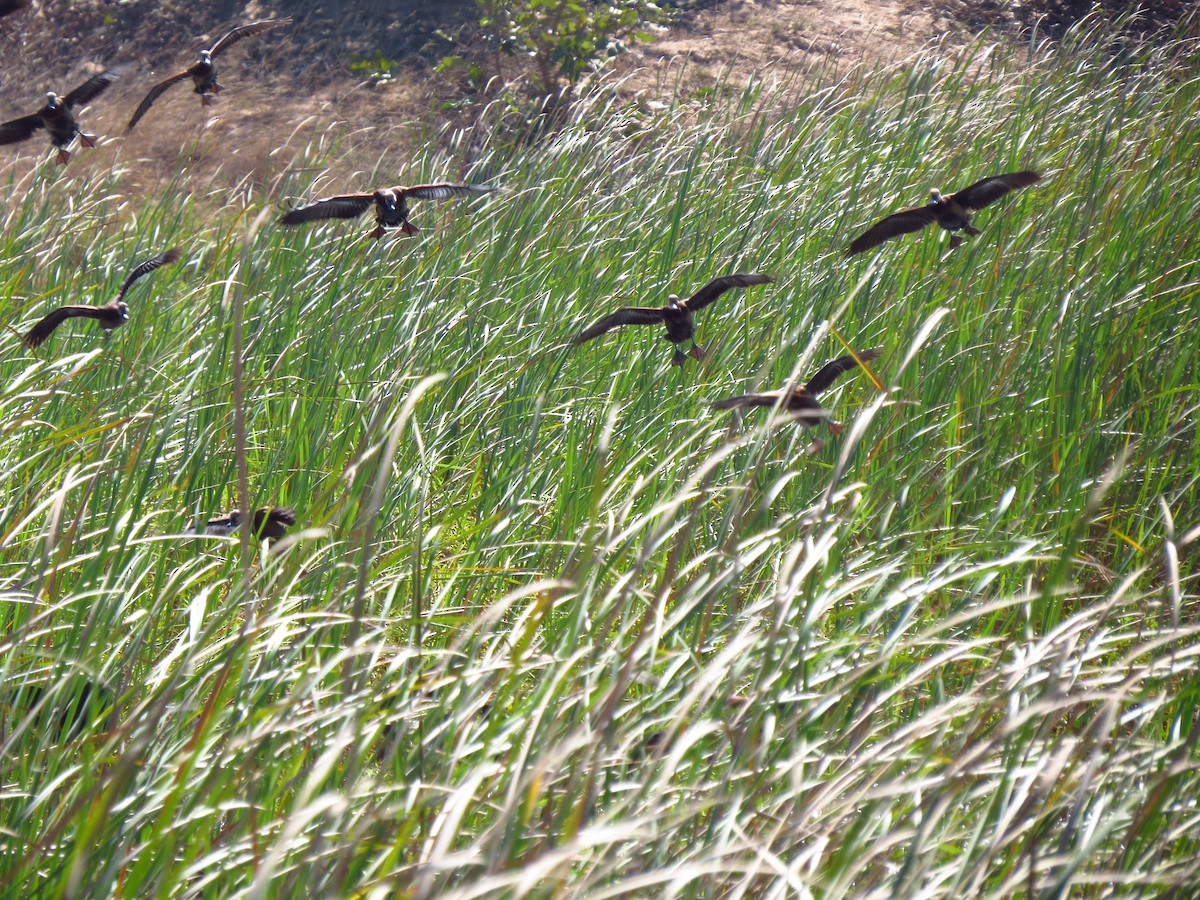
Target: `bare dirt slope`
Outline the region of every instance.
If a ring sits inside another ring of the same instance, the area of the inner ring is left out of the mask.
[[[343,150],[339,176],[360,182],[376,166],[394,172],[397,179],[442,173],[412,173],[404,171],[405,146],[429,136],[450,85],[428,76],[437,60],[455,49],[450,39],[475,16],[472,0],[417,3],[410,0],[359,0],[352,2],[229,0],[186,6],[137,0],[117,5],[84,0],[68,7],[37,0],[32,8],[0,22],[0,57],[11,62],[0,73],[0,118],[9,119],[36,110],[46,89],[64,92],[98,69],[118,67],[124,74],[81,118],[87,130],[107,137],[101,148],[76,155],[69,173],[119,164],[129,169],[128,179],[144,186],[166,178],[184,165],[195,187],[268,186],[273,173],[303,146],[337,137]],[[720,0],[681,10],[676,23],[650,44],[636,46],[614,66],[636,91],[671,90],[682,59],[692,84],[725,77],[738,81],[769,70],[781,76],[821,58],[841,66],[889,63],[964,33],[952,19],[923,11],[930,5],[903,0]],[[215,107],[203,109],[187,83],[166,93],[130,137],[121,136],[129,116],[151,84],[194,60],[198,48],[208,46],[230,26],[249,20],[289,14],[296,20],[293,27],[242,42],[221,59],[225,90]],[[48,143],[40,136],[22,145],[0,148],[0,174],[11,165],[26,170],[48,156]],[[392,80],[380,84],[351,69],[354,62],[377,57],[397,62]],[[498,57],[491,61],[505,79],[518,76],[518,62]],[[469,118],[473,107],[467,103],[458,114]]]

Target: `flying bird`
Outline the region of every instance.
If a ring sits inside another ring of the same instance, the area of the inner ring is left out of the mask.
[[[470,184],[438,183],[413,186],[398,186],[369,192],[341,195],[320,199],[306,206],[293,209],[279,219],[281,225],[295,225],[323,219],[350,219],[359,217],[374,205],[377,226],[369,235],[376,240],[382,238],[388,228],[398,227],[407,235],[414,235],[420,230],[409,221],[408,200],[443,200],[458,196],[491,193],[495,188]]]
[[[131,270],[122,284],[115,299],[110,303],[98,306],[82,305],[68,305],[60,307],[44,317],[25,335],[24,342],[31,348],[36,348],[46,341],[58,326],[67,319],[79,317],[94,319],[107,332],[124,324],[128,318],[128,308],[124,300],[126,293],[137,280],[164,265],[174,262],[180,258],[179,248],[174,248],[141,263]]]
[[[295,513],[291,508],[281,507],[269,507],[256,510],[252,516],[252,535],[260,540],[279,540],[285,536],[288,528],[294,525],[297,521]],[[242,524],[242,516],[240,512],[234,511],[225,516],[209,519],[202,530],[194,527],[187,529],[186,534],[203,534],[207,536],[230,536],[238,532]]]
[[[665,339],[676,345],[691,340],[690,356],[698,360],[704,356],[704,349],[694,341],[695,328],[694,313],[708,305],[730,289],[770,283],[774,280],[770,275],[738,273],[713,279],[685,301],[676,295],[669,295],[667,305],[661,308],[627,307],[605,317],[578,334],[571,342],[577,345],[600,336],[617,327],[633,324],[642,325],[663,324],[666,329]],[[672,358],[672,365],[682,366],[687,358],[684,352],[677,347]]]
[[[235,27],[216,42],[211,49],[200,51],[199,60],[187,68],[175,73],[152,87],[134,113],[126,128],[126,133],[131,132],[158,97],[175,84],[189,78],[193,81],[195,93],[199,94],[203,106],[211,105],[213,97],[224,88],[217,82],[217,71],[213,59],[238,41],[270,30],[292,24],[293,19],[289,18],[262,20]]]
[[[843,426],[831,420],[827,411],[822,408],[816,397],[831,386],[836,379],[859,365],[859,361],[868,362],[879,358],[881,350],[869,350],[858,355],[857,359],[852,355],[846,355],[838,358],[822,367],[804,386],[796,387],[786,394],[782,391],[748,394],[717,401],[710,405],[715,409],[730,409],[748,407],[773,407],[777,405],[794,416],[795,420],[806,427],[814,427],[824,419],[834,435],[840,434]]]
[[[952,233],[960,230],[973,237],[982,233],[971,224],[973,214],[1015,190],[1040,182],[1042,175],[1028,170],[985,178],[949,196],[943,196],[938,189],[932,189],[930,202],[924,206],[901,211],[886,217],[855,239],[848,247],[846,255],[851,256],[868,250],[893,237],[921,230],[934,222],[951,233],[949,246],[951,250],[963,243],[964,237]]]
[[[85,105],[98,96],[117,80],[117,75],[111,72],[103,72],[92,77],[62,98],[53,91],[47,92],[45,105],[36,113],[0,124],[0,144],[18,143],[31,137],[40,129],[45,128],[49,133],[53,146],[58,148],[58,162],[65,165],[70,157],[69,147],[77,135],[84,146],[95,147],[95,136],[82,132],[73,113],[74,109]]]

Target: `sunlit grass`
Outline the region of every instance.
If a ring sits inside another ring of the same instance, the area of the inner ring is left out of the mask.
[[[82,186],[48,166],[6,182],[0,277],[10,332],[0,366],[0,578],[4,591],[0,679],[44,688],[34,705],[0,705],[0,882],[20,896],[622,896],[1085,896],[1187,889],[1197,881],[1196,659],[1197,347],[1200,271],[1196,50],[1181,42],[1118,64],[1077,38],[1060,48],[1001,50],[847,75],[824,88],[761,88],[648,113],[600,90],[552,140],[514,150],[461,131],[434,136],[403,172],[364,173],[362,185],[459,178],[470,142],[474,179],[505,188],[483,201],[414,205],[420,237],[367,241],[368,220],[286,231],[273,225],[281,199],[329,193],[314,171],[340,152],[322,145],[275,177],[270,201],[188,182],[148,197],[125,196],[120,169]],[[884,214],[991,173],[1029,167],[1048,177],[978,215],[983,234],[952,254],[932,231],[846,261],[844,244]],[[630,328],[574,349],[570,336],[616,303],[655,303],[733,270],[773,273],[777,284],[728,294],[698,317],[707,358],[678,371],[656,331]],[[827,398],[846,433],[812,448],[814,433],[761,415],[714,414],[706,401],[801,380],[844,347],[885,350],[873,373],[848,376]],[[88,321],[70,321],[35,355],[16,336],[59,302],[106,302],[133,261],[176,244],[189,258],[135,287],[129,323],[106,340]],[[279,552],[179,536],[190,523],[241,504],[295,506],[303,527]],[[56,721],[89,682],[107,684],[115,701],[78,734]]]

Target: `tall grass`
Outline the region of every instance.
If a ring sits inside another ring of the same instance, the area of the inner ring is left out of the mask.
[[[129,323],[109,338],[71,321],[36,355],[11,336],[0,363],[0,577],[4,586],[0,727],[0,881],[11,896],[750,896],[759,897],[1156,896],[1200,883],[1197,816],[1197,323],[1200,292],[1198,76],[1194,45],[1176,43],[1117,64],[1080,36],[1060,46],[978,51],[845,75],[820,87],[758,87],[648,112],[598,90],[562,132],[534,148],[479,147],[478,134],[444,133],[384,183],[455,177],[468,142],[479,156],[471,175],[507,189],[481,202],[417,206],[418,239],[364,240],[365,222],[283,231],[270,204],[179,180],[152,197],[126,197],[120,168],[83,186],[48,167],[7,181],[0,275],[8,323],[19,332],[57,303],[110,297],[132,260],[178,243],[190,258],[134,288]],[[1048,178],[978,216],[983,235],[951,254],[933,233],[897,240],[865,259],[844,260],[840,248],[882,214],[987,174],[1027,166]],[[732,270],[772,272],[778,284],[729,294],[699,317],[708,357],[679,371],[656,333],[631,329],[574,349],[569,336],[616,303],[654,302]],[[846,433],[811,447],[812,433],[767,416],[713,414],[704,401],[799,380],[844,348],[885,350],[875,371],[886,393],[860,373],[828,396]],[[277,553],[180,533],[217,510],[292,504],[305,527]],[[316,195],[311,173],[338,151],[317,148],[274,179],[271,197]],[[111,703],[80,698],[85,683],[107,684]],[[19,684],[41,687],[33,702],[10,695]],[[83,699],[80,729],[64,726]]]

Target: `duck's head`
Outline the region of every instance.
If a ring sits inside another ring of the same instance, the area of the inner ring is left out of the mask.
[[[672,309],[677,308],[681,305],[681,297],[675,294],[671,294],[668,296],[667,307]]]
[[[933,188],[930,192],[930,202],[934,205],[941,205],[944,199],[942,194],[939,189]]]
[[[52,91],[48,91],[46,94],[46,105],[49,110],[54,111],[60,108],[60,99],[56,92]]]
[[[129,316],[127,304],[123,300],[117,302],[117,309],[122,322],[128,321]]]
[[[376,200],[389,212],[394,212],[397,208],[400,198],[398,192],[388,190],[376,192]]]
[[[200,64],[211,65],[212,60],[211,51],[207,50],[200,50]]]

